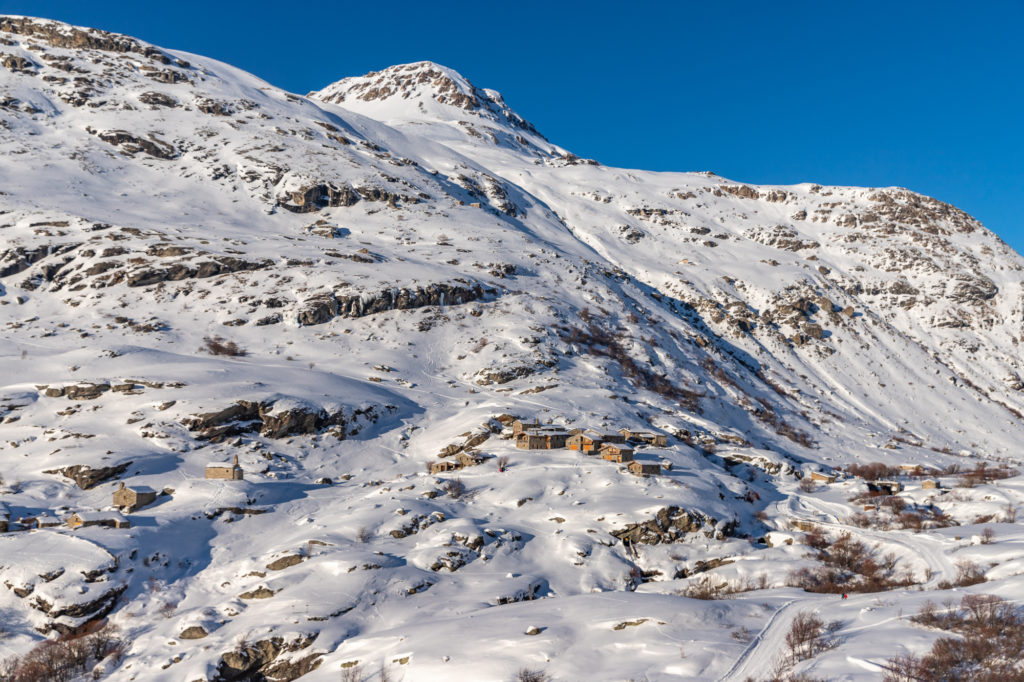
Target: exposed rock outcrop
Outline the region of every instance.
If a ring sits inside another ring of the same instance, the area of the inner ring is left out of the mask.
[[[706,537],[721,539],[732,535],[736,525],[734,521],[720,524],[716,519],[700,511],[683,509],[675,506],[660,509],[652,520],[629,524],[624,528],[611,533],[615,538],[634,544],[647,544],[654,545],[684,541],[686,533],[702,532]]]
[[[115,478],[123,474],[132,463],[131,460],[120,464],[107,467],[93,468],[87,465],[74,465],[58,469],[46,470],[42,473],[51,474],[60,474],[73,480],[82,490],[87,490],[101,483]]]
[[[482,299],[485,295],[495,293],[477,283],[466,282],[461,284],[435,283],[422,287],[390,289],[371,294],[336,295],[324,294],[308,299],[297,313],[297,321],[303,325],[313,325],[326,323],[335,317],[357,318],[391,310],[404,310],[430,306],[457,305]]]

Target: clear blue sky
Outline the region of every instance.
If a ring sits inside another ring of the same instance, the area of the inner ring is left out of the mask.
[[[237,65],[283,88],[303,94],[340,78],[399,63],[428,59],[453,67],[479,86],[501,90],[509,104],[557,144],[610,165],[661,170],[708,170],[745,182],[904,186],[966,209],[1020,251],[1024,251],[1024,224],[1017,205],[1024,196],[1024,0],[994,0],[982,3],[936,1],[652,2],[561,1],[475,2],[319,2],[115,2],[71,0],[0,1],[0,12],[40,16],[127,33],[160,45],[206,55]]]

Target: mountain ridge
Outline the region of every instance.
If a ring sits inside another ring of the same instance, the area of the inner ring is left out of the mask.
[[[352,660],[426,679],[503,679],[517,665],[546,665],[561,677],[726,676],[745,647],[725,629],[712,640],[727,656],[653,645],[650,664],[607,654],[645,627],[663,628],[670,640],[703,640],[707,619],[758,630],[768,617],[758,604],[803,598],[787,573],[818,565],[801,550],[796,522],[853,532],[899,553],[899,565],[922,587],[956,575],[952,554],[975,556],[953,534],[1016,503],[1014,481],[931,496],[912,479],[903,503],[925,525],[927,541],[884,508],[867,527],[850,524],[868,484],[852,475],[808,493],[801,482],[871,461],[949,468],[1015,463],[1024,425],[1020,358],[1024,259],[964,211],[902,188],[750,185],[703,173],[660,173],[606,167],[548,143],[498,96],[429,61],[340,80],[303,98],[223,63],[107,33],[24,17],[0,21],[0,236],[0,352],[8,373],[0,394],[0,509],[18,530],[0,535],[0,609],[10,616],[13,652],[27,653],[43,633],[67,633],[105,615],[131,639],[124,662],[106,662],[110,679],[231,679],[240,656],[266,674],[287,659],[307,661],[279,678],[332,679]],[[516,449],[509,430],[513,416],[573,428],[653,430],[666,446],[636,445],[636,459],[661,473],[647,476],[574,451]],[[107,508],[118,481],[170,492],[131,515],[132,529],[29,530],[26,519]],[[732,586],[765,574],[763,594],[707,605],[687,596],[705,572]],[[245,481],[207,481],[204,466],[238,455]],[[48,557],[68,555],[60,578],[27,560],[36,541]],[[480,622],[478,655],[459,645],[458,622]],[[842,670],[842,647],[829,657],[832,672]],[[463,456],[459,470],[427,470]]]

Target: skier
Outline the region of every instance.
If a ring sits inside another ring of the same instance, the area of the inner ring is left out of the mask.
[[[845,593],[842,594],[842,599],[845,600],[846,600],[848,595]]]

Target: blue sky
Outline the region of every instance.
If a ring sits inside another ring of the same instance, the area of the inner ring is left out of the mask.
[[[739,181],[783,184],[810,181],[826,184],[907,187],[955,204],[977,217],[1019,251],[1024,251],[1024,224],[1017,206],[1024,193],[1024,47],[1024,0],[995,0],[985,3],[933,2],[621,2],[421,2],[235,2],[178,0],[168,3],[62,0],[0,1],[0,12],[40,16],[127,33],[163,46],[211,56],[244,68],[279,86],[302,94],[340,78],[399,63],[428,59],[453,67],[479,86],[501,90],[509,104],[558,145],[610,165],[661,170],[709,170]]]

